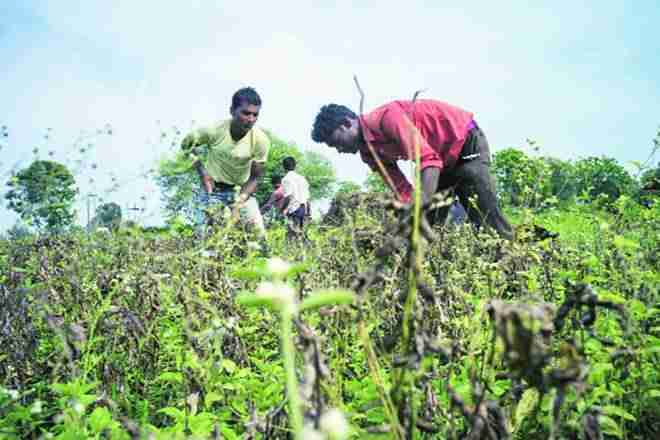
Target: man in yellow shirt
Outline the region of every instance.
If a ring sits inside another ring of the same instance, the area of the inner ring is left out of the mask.
[[[202,183],[201,204],[207,206],[219,203],[229,206],[236,204],[241,208],[241,214],[256,227],[261,235],[265,234],[264,223],[256,200],[253,195],[257,188],[258,182],[263,173],[270,146],[270,139],[262,130],[255,126],[261,106],[261,100],[258,94],[252,87],[239,89],[233,96],[230,110],[231,118],[214,125],[197,129],[185,137],[182,142],[182,148],[191,155],[193,164],[199,175]],[[204,221],[203,212],[198,218],[199,224]],[[241,188],[236,195],[236,187]]]

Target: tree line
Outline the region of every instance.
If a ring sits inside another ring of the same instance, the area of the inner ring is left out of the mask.
[[[638,173],[631,174],[621,163],[609,157],[588,157],[575,160],[564,160],[546,156],[533,156],[517,148],[507,148],[493,153],[492,166],[502,203],[509,206],[542,209],[548,207],[565,205],[572,202],[594,203],[605,208],[624,195],[646,205],[660,190],[660,163],[651,164],[660,146],[660,131],[654,140],[654,147],[646,163],[632,162]],[[65,165],[51,160],[34,160],[29,166],[14,173],[6,183],[10,190],[5,193],[8,208],[16,212],[28,229],[51,232],[63,231],[75,224],[75,216],[73,206],[79,193],[74,175]],[[257,193],[258,200],[263,203],[274,189],[271,178],[281,173],[280,164],[283,157],[293,156],[299,164],[300,171],[309,181],[312,200],[328,199],[334,195],[361,192],[388,192],[387,187],[379,176],[372,172],[361,186],[353,181],[338,181],[331,161],[315,151],[303,151],[292,142],[287,142],[270,133],[272,143],[265,172]],[[166,221],[179,217],[188,217],[192,211],[195,193],[199,187],[198,179],[181,150],[158,162],[155,180],[161,191],[162,204]],[[88,227],[118,228],[122,221],[121,206],[113,201],[99,205]],[[15,234],[26,233],[26,227],[15,226],[11,231]],[[537,151],[536,144],[530,140],[530,146]]]

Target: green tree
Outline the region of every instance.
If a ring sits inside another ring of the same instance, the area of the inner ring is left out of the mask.
[[[572,162],[550,157],[542,158],[548,168],[549,188],[550,193],[560,201],[565,202],[572,200],[576,194],[577,190],[575,173],[575,169]]]
[[[194,204],[194,199],[195,193],[200,189],[200,179],[193,168],[189,159],[179,150],[172,157],[164,158],[159,162],[155,179],[157,184],[161,190],[161,199],[164,204],[164,209],[167,216],[171,218],[180,215],[191,217]]]
[[[7,231],[7,238],[10,240],[18,240],[29,237],[31,233],[30,229],[24,224],[18,221]]]
[[[545,177],[546,168],[544,163],[527,155],[525,152],[514,148],[509,148],[496,152],[493,156],[493,163],[492,170],[496,179],[498,188],[498,194],[502,201],[513,206],[525,206],[530,207],[535,206],[538,197],[536,195],[539,191],[546,192],[541,183],[545,183]]]
[[[310,195],[313,200],[317,200],[331,197],[335,190],[336,180],[336,176],[334,168],[330,161],[321,154],[315,151],[305,151],[301,162],[297,167],[297,172],[306,177],[309,183],[310,189]]]
[[[645,206],[649,207],[653,201],[657,199],[660,194],[660,163],[658,163],[656,167],[648,169],[641,174],[639,183],[640,187],[640,190],[636,198],[636,200]]]
[[[8,208],[18,213],[22,219],[38,228],[53,231],[64,229],[73,223],[75,216],[73,209],[73,204],[77,191],[74,178],[70,171],[63,165],[54,161],[36,160],[27,168],[21,170],[8,181],[7,185],[11,188],[4,197],[8,200]]]
[[[114,202],[109,202],[101,205],[97,208],[94,223],[100,226],[106,227],[113,230],[118,228],[121,223],[122,217],[122,211],[120,205]]]
[[[362,191],[362,189],[360,185],[352,181],[340,181],[337,186],[336,195],[345,194],[349,194],[358,193]]]
[[[601,198],[607,205],[617,199],[622,195],[630,195],[634,193],[636,189],[636,183],[630,174],[614,158],[600,157],[588,157],[575,162],[576,187],[578,194],[588,197],[591,201]]]
[[[365,180],[364,185],[366,191],[370,192],[387,193],[392,192],[378,172],[370,172]]]
[[[336,179],[334,169],[330,161],[320,154],[313,151],[302,152],[293,142],[287,142],[268,132],[271,142],[271,146],[264,172],[257,189],[256,196],[261,204],[266,201],[274,189],[270,179],[274,175],[283,176],[282,159],[288,156],[295,157],[297,164],[297,171],[308,179],[310,187],[310,193],[312,200],[316,200],[329,197],[333,194]],[[178,215],[191,216],[194,205],[194,195],[200,188],[199,178],[191,166],[190,161],[179,151],[172,157],[162,160],[158,166],[156,181],[161,189],[166,212],[170,218]]]

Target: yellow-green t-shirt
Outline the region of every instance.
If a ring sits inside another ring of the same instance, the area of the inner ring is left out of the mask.
[[[253,160],[260,163],[266,162],[270,144],[269,138],[262,130],[254,126],[239,141],[234,141],[230,132],[231,120],[226,120],[217,125],[198,129],[186,136],[182,142],[182,149],[191,150],[199,157],[210,176],[216,181],[222,182],[233,185],[243,185],[249,178]]]

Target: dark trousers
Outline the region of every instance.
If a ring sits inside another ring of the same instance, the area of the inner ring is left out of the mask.
[[[490,172],[490,152],[488,142],[483,132],[478,127],[471,130],[460,155],[462,157],[479,154],[476,158],[465,160],[460,158],[453,168],[444,172],[440,176],[437,191],[442,191],[453,187],[459,200],[467,212],[468,219],[479,228],[484,223],[496,231],[504,239],[513,239],[513,232],[511,226],[503,215],[497,200],[494,180]],[[437,209],[429,215],[432,224],[444,224],[449,213],[451,206]]]

